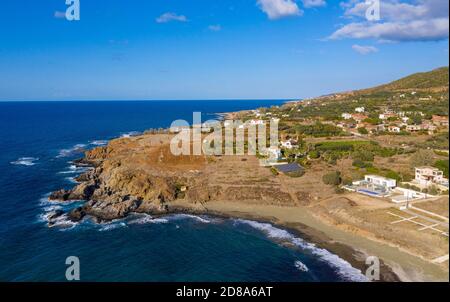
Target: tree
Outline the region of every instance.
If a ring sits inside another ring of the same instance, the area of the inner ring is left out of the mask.
[[[367,129],[365,127],[361,127],[357,129],[359,133],[363,135],[367,135],[369,133]]]
[[[341,172],[339,171],[335,171],[324,175],[322,179],[325,184],[329,185],[338,186],[342,181],[341,176]]]
[[[433,166],[437,168],[442,171],[443,171],[444,176],[447,178],[449,178],[449,160],[439,160],[435,162]]]
[[[413,124],[418,125],[422,124],[422,119],[421,115],[417,114],[415,114],[410,117],[411,121]]]

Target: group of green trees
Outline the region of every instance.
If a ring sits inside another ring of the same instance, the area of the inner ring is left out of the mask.
[[[324,137],[341,136],[345,135],[341,128],[337,127],[333,125],[320,123],[321,122],[318,122],[312,125],[295,125],[292,132],[299,133],[306,136],[320,137]]]

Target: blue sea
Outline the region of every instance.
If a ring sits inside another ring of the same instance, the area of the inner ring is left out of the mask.
[[[155,219],[147,215],[132,215],[124,219],[98,225],[87,219],[75,225],[63,218],[53,227],[48,227],[46,215],[55,209],[75,207],[77,203],[50,203],[46,198],[51,191],[74,186],[73,177],[82,172],[70,163],[73,159],[81,158],[83,150],[105,144],[109,139],[130,135],[150,128],[167,127],[176,119],[192,120],[192,111],[203,112],[203,120],[211,119],[217,113],[281,104],[283,101],[143,101],[53,102],[0,102],[0,281],[65,281],[66,257],[77,256],[80,260],[80,281],[296,281],[300,282],[317,281],[364,281],[362,274],[345,261],[325,250],[320,249],[287,231],[268,224],[252,221],[201,216],[171,215]]]

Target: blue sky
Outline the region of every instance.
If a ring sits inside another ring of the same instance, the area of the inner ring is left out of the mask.
[[[448,64],[448,0],[381,0],[380,20],[367,21],[364,14],[368,7],[363,1],[355,0],[336,1],[330,0],[138,0],[80,0],[80,20],[70,22],[63,17],[67,6],[64,0],[2,0],[0,14],[0,100],[42,100],[173,99],[244,99],[305,98],[333,92],[372,86],[418,71],[425,71]]]

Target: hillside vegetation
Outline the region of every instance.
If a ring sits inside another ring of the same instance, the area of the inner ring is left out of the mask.
[[[387,84],[372,88],[363,90],[360,92],[396,91],[423,90],[448,89],[449,81],[449,67],[442,67],[437,69],[427,72],[416,73],[398,80],[392,82]]]

